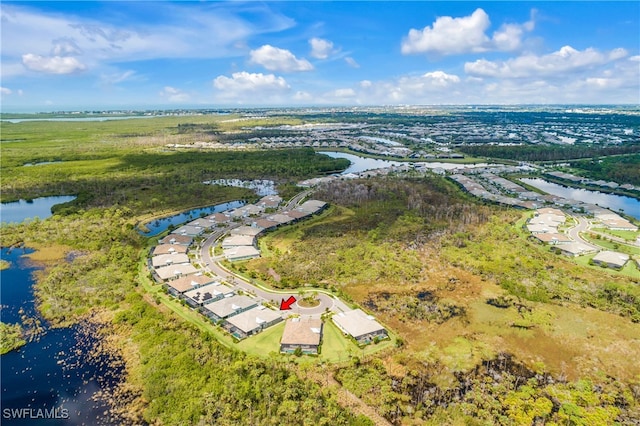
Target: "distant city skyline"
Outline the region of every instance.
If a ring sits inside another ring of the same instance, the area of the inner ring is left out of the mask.
[[[279,107],[314,106],[516,104],[640,104],[640,2],[618,2],[365,2],[152,2],[1,2],[1,111],[45,111],[75,109]]]

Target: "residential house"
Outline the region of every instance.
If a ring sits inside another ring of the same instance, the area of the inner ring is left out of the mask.
[[[295,220],[291,217],[283,214],[275,214],[268,217],[267,218],[268,220],[277,222],[281,224],[286,224],[291,222]]]
[[[195,289],[211,283],[216,279],[200,273],[197,273],[192,275],[182,276],[176,279],[169,281],[165,283],[170,294],[175,296],[179,296],[183,293],[187,291]]]
[[[367,314],[359,309],[343,312],[333,315],[332,320],[342,332],[352,337],[360,344],[368,344],[376,338],[382,339],[388,337],[388,333],[386,329],[376,321],[374,317]]]
[[[264,231],[263,230],[263,229],[256,226],[248,226],[244,225],[237,228],[231,230],[230,233],[232,235],[244,235],[253,237],[257,236]]]
[[[155,246],[152,252],[152,256],[156,256],[166,254],[180,253],[185,254],[187,253],[188,247],[186,246],[175,244],[160,244]]]
[[[180,264],[189,263],[189,258],[187,254],[183,253],[172,253],[168,254],[164,254],[152,257],[151,261],[153,268],[159,268],[165,266],[172,265],[176,265]]]
[[[253,236],[245,235],[233,235],[226,238],[222,241],[222,247],[223,249],[242,246],[253,246],[255,242],[255,238]]]
[[[172,231],[172,234],[187,236],[194,237],[201,235],[204,231],[204,227],[199,226],[184,225]]]
[[[219,282],[215,282],[198,288],[190,290],[184,293],[185,299],[188,305],[194,308],[206,304],[214,302],[234,293],[234,289]]]
[[[593,264],[609,267],[607,268],[619,269],[623,268],[630,257],[629,255],[623,253],[612,251],[601,251],[592,258]]]
[[[229,333],[238,338],[242,339],[257,333],[283,320],[282,315],[279,313],[260,305],[233,316],[227,318],[223,326]]]
[[[322,341],[323,323],[320,319],[310,318],[293,318],[286,321],[284,330],[280,345],[280,352],[285,353],[292,353],[299,349],[306,354],[318,354],[319,347]]]
[[[217,321],[228,318],[257,306],[256,300],[244,295],[232,295],[232,296],[221,299],[203,306],[203,312],[212,320]]]
[[[188,246],[192,244],[193,240],[192,236],[184,235],[174,234],[170,234],[159,240],[159,244],[166,244],[179,245]]]
[[[273,221],[266,219],[259,219],[252,223],[256,225],[256,227],[261,228],[265,231],[271,230],[276,228],[276,227],[280,225],[280,223],[275,221]]]
[[[255,258],[260,257],[260,251],[252,246],[238,246],[225,249],[223,252],[225,258],[230,261],[238,261],[251,259]]]
[[[540,233],[538,234],[534,234],[533,237],[541,242],[545,244],[555,245],[562,244],[568,244],[574,241],[565,234],[557,233]]]
[[[561,253],[567,256],[574,257],[587,254],[596,251],[596,249],[590,246],[580,242],[571,242],[571,243],[559,245],[557,248]]]
[[[297,208],[300,210],[312,214],[318,213],[329,205],[326,202],[318,200],[307,200]]]
[[[160,280],[165,281],[172,279],[179,278],[183,276],[193,275],[201,271],[196,268],[190,263],[182,263],[184,264],[170,265],[166,266],[155,269],[153,271],[158,277]]]

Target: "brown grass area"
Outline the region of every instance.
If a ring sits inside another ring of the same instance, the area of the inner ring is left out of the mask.
[[[36,250],[36,251],[26,256],[32,261],[44,263],[48,263],[57,262],[64,259],[68,252],[70,252],[73,248],[66,246],[62,245],[54,244],[41,245],[37,243],[30,243],[29,245]]]
[[[373,312],[383,322],[399,334],[406,342],[406,350],[413,356],[429,361],[438,360],[451,370],[471,367],[482,358],[490,357],[499,352],[510,352],[531,369],[540,369],[573,380],[583,377],[594,377],[602,373],[624,380],[640,376],[640,324],[631,323],[628,319],[613,314],[569,304],[565,306],[526,302],[535,318],[535,324],[531,329],[514,328],[513,323],[524,318],[515,307],[503,309],[486,304],[486,299],[506,293],[500,287],[468,272],[439,262],[434,253],[425,253],[424,261],[429,263],[429,268],[421,282],[403,285],[395,282],[369,282],[346,286],[345,290],[357,303],[363,303],[370,294],[379,292],[398,293],[429,291],[442,300],[447,300],[466,309],[466,318],[453,318],[439,325],[428,321],[401,321],[398,317],[381,312]],[[401,377],[404,373],[404,367],[397,359],[401,354],[385,359],[385,366],[390,374]]]
[[[640,324],[634,324],[627,318],[570,303],[558,304],[544,304],[511,298],[516,305],[506,308],[500,308],[487,304],[487,299],[508,294],[490,278],[484,278],[454,265],[445,259],[436,245],[425,244],[415,252],[424,268],[418,279],[409,281],[387,275],[386,279],[359,279],[340,286],[356,302],[373,313],[383,323],[399,335],[405,342],[404,348],[382,359],[389,374],[398,377],[405,375],[408,369],[421,369],[420,363],[441,363],[443,371],[434,380],[445,385],[453,380],[452,371],[471,369],[483,359],[490,359],[500,352],[510,353],[533,370],[547,372],[573,380],[582,377],[595,378],[603,373],[621,380],[629,380],[640,375]],[[428,291],[439,301],[462,308],[466,311],[466,315],[453,317],[440,324],[434,321],[401,318],[396,305],[391,306],[396,312],[383,309],[379,301],[387,295],[409,297]],[[535,264],[525,258],[528,254],[543,265],[551,266],[551,274],[568,274],[583,282],[592,282],[594,286],[611,276],[597,275],[598,280],[594,280],[594,273],[564,259],[544,254],[544,259],[539,259],[537,247],[521,244],[516,247],[500,246],[501,253],[496,256],[520,257],[533,271]],[[301,229],[278,232],[268,239],[281,252],[286,252],[296,243],[300,243]],[[351,210],[338,207],[334,214],[309,226],[326,226],[326,221],[343,219]],[[264,273],[268,273],[268,260],[259,258],[250,266]],[[517,258],[512,264],[518,266]]]

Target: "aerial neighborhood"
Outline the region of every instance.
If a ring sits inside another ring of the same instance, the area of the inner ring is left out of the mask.
[[[286,321],[279,349],[281,353],[318,354],[322,341],[325,315],[330,314],[336,327],[358,345],[366,345],[389,337],[387,330],[371,316],[358,309],[353,309],[334,296],[319,295],[322,303],[318,307],[308,308],[297,305],[295,310],[277,308],[277,301],[288,297],[256,286],[243,278],[222,267],[219,262],[223,260],[234,262],[260,257],[257,239],[266,232],[310,217],[323,211],[329,205],[322,201],[310,199],[303,202],[293,201],[283,206],[283,199],[276,195],[267,195],[254,204],[244,205],[235,209],[216,213],[196,219],[178,227],[158,241],[151,251],[148,266],[155,281],[162,284],[167,292],[218,325],[236,340],[245,339],[281,322]]]

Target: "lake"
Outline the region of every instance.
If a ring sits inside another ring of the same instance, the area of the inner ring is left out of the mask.
[[[0,203],[0,221],[4,223],[17,223],[37,217],[43,219],[52,216],[51,207],[57,204],[65,203],[74,200],[76,196],[52,196],[50,197],[42,197],[27,201],[23,200],[7,203]]]
[[[195,219],[215,213],[240,207],[245,204],[243,201],[234,201],[225,203],[202,208],[193,209],[171,216],[152,221],[144,225],[149,231],[140,231],[143,236],[150,237],[159,234],[167,229],[172,225],[176,226]]]
[[[611,210],[615,212],[621,210],[626,214],[640,220],[640,201],[631,197],[605,193],[579,188],[573,188],[564,186],[537,178],[521,178],[522,182],[532,186],[550,194],[587,203],[594,204]]]
[[[359,173],[364,171],[408,164],[408,162],[389,160],[385,160],[360,156],[348,153],[328,151],[318,151],[318,153],[327,155],[333,158],[345,158],[351,161],[351,165],[347,169],[342,172],[342,174],[353,173]],[[439,162],[416,162],[414,162],[428,168],[440,168],[448,170],[458,168],[465,168],[486,167],[490,165],[486,163],[472,164],[463,164]]]
[[[95,397],[100,390],[109,393],[109,389],[117,384],[123,372],[120,364],[115,365],[103,356],[95,358],[89,355],[97,341],[88,325],[51,329],[43,320],[44,330],[39,338],[18,349],[1,356],[0,363],[2,381],[1,394],[2,418],[0,422],[4,425],[31,425],[35,423],[44,425],[97,424],[119,424],[107,414],[108,406],[105,401]],[[24,256],[33,250],[1,248],[1,258],[11,263],[10,268],[0,271],[0,289],[2,297],[1,321],[8,323],[18,323],[22,314],[32,318],[38,316],[34,303],[32,274],[38,269]],[[55,418],[40,419],[27,418],[38,415],[38,410],[45,410]]]

